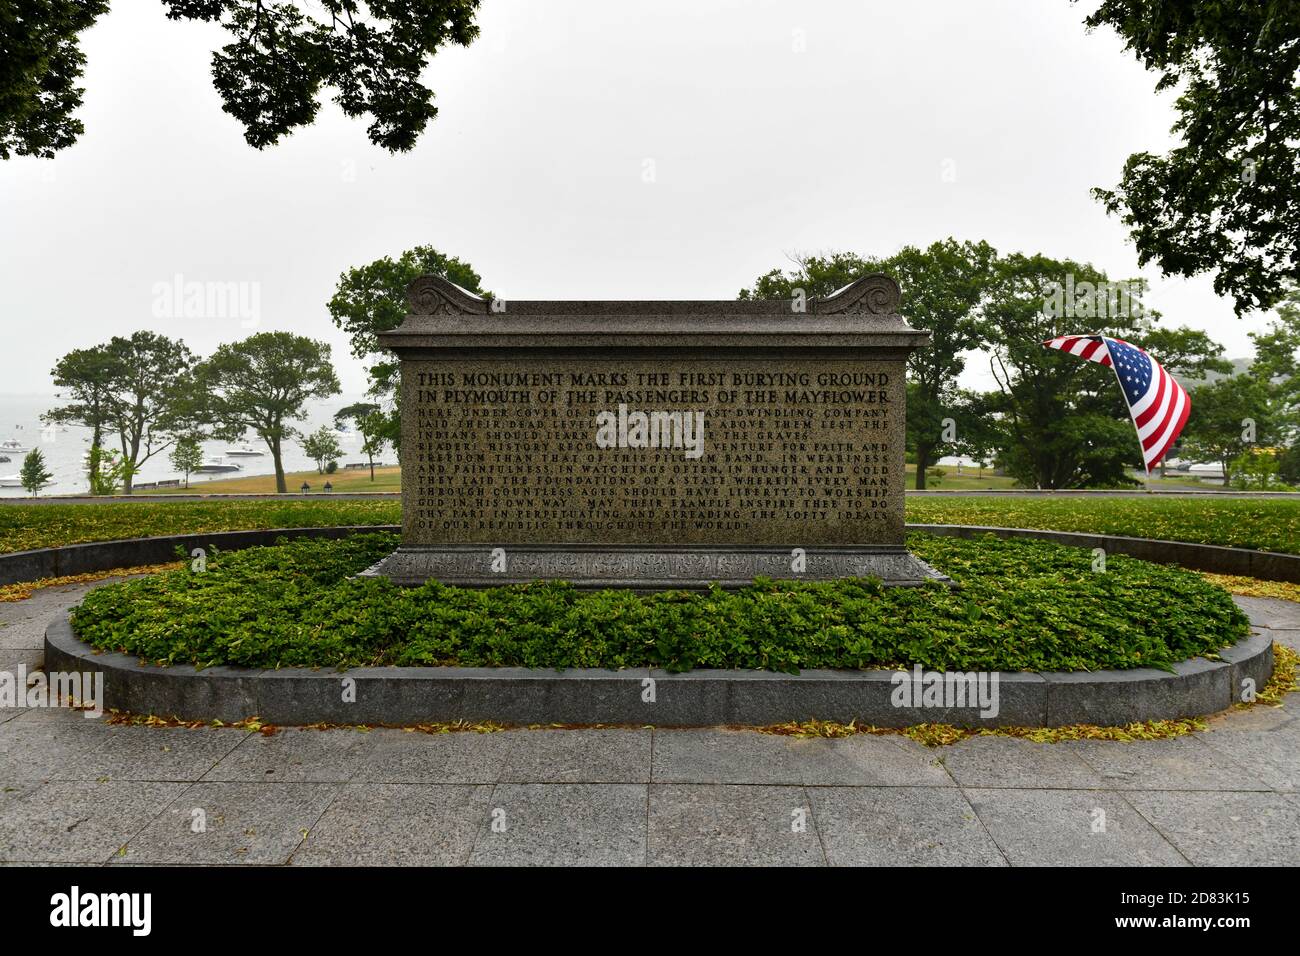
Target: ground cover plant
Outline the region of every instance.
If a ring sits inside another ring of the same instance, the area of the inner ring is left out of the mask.
[[[97,589],[73,614],[74,629],[82,639],[103,650],[121,651],[160,664],[336,667],[366,665],[428,665],[570,667],[752,668],[791,672],[808,668],[865,668],[919,665],[938,670],[1070,670],[1169,666],[1196,655],[1210,655],[1247,634],[1247,620],[1224,590],[1190,571],[1111,556],[1104,572],[1093,571],[1091,551],[1035,541],[968,540],[911,534],[908,543],[918,555],[951,576],[961,587],[884,588],[871,579],[815,583],[761,581],[741,591],[665,592],[644,596],[617,590],[584,592],[558,582],[477,590],[446,587],[435,582],[406,590],[381,580],[352,577],[397,546],[395,534],[361,534],[339,541],[310,540],[209,555],[205,571],[184,568]]]

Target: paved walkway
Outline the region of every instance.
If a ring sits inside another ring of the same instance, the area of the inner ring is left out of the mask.
[[[1259,707],[1214,718],[1209,732],[1177,739],[1126,744],[1094,741],[1039,745],[1010,738],[978,738],[934,750],[894,736],[802,740],[729,730],[549,730],[429,735],[399,730],[284,730],[269,737],[234,729],[111,726],[66,710],[0,710],[0,861],[13,863],[351,865],[376,864],[957,864],[1300,865],[1300,695],[1292,694],[1284,708]],[[45,623],[85,594],[85,586],[43,591],[18,604],[0,604],[0,671],[38,664]],[[1300,645],[1300,604],[1242,598],[1254,621],[1294,648]]]

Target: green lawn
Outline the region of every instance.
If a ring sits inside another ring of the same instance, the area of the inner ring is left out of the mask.
[[[1300,499],[1189,498],[1147,497],[1102,498],[1090,496],[1051,498],[989,496],[939,499],[914,497],[907,501],[908,523],[990,525],[1122,535],[1233,546],[1300,554]]]
[[[922,667],[941,670],[1084,670],[1169,666],[1192,657],[1213,654],[1247,634],[1247,621],[1228,593],[1192,572],[1116,556],[1098,573],[1088,551],[1035,541],[971,540],[909,534],[912,550],[960,584],[960,590],[933,583],[914,588],[886,588],[867,578],[813,583],[761,581],[735,592],[661,592],[643,596],[624,589],[582,592],[563,582],[469,590],[430,583],[417,588],[402,588],[385,579],[351,577],[397,546],[398,536],[378,533],[334,541],[312,540],[212,555],[202,573],[183,568],[94,590],[72,616],[76,633],[98,649],[122,651],[158,664],[281,667],[405,666],[660,667],[679,672],[696,668],[749,668],[789,672],[807,668]]]
[[[1084,497],[1040,498],[989,496],[949,498],[912,496],[907,503],[908,522],[995,525],[1140,536],[1300,553],[1300,499],[1173,498],[1155,497],[1109,498]],[[79,542],[180,533],[284,527],[400,523],[400,501],[326,500],[314,501],[129,502],[101,504],[0,505],[0,553]]]
[[[400,492],[400,467],[375,468],[375,479],[371,480],[369,468],[340,470],[332,474],[322,474],[315,470],[286,473],[286,485],[290,492],[298,492],[305,481],[309,484],[312,492],[324,493],[323,486],[328,481],[335,493]],[[151,489],[144,493],[180,495],[205,494],[274,494],[276,490],[274,474],[205,480],[202,476],[192,476],[188,488]]]

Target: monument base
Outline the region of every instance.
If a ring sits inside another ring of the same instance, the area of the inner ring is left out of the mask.
[[[886,586],[917,586],[931,581],[950,584],[950,580],[900,546],[822,547],[769,547],[606,545],[519,545],[497,549],[476,545],[405,546],[362,573],[361,577],[386,577],[403,586],[417,586],[431,580],[459,587],[488,587],[548,580],[565,580],[582,589],[623,588],[648,591],[678,589],[704,590],[714,583],[729,589],[747,586],[756,578],[819,581],[867,577],[879,578]]]

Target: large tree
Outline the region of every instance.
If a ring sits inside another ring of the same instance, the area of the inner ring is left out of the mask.
[[[1251,373],[1266,383],[1274,408],[1279,436],[1292,443],[1300,442],[1300,291],[1296,291],[1277,307],[1277,317],[1264,332],[1250,333],[1257,352],[1250,368]]]
[[[349,405],[337,412],[334,417],[336,427],[351,423],[363,436],[362,452],[367,455],[371,481],[375,481],[374,470],[374,456],[381,453],[387,440],[384,436],[386,421],[378,404],[363,402]]]
[[[234,440],[251,429],[267,444],[274,461],[277,492],[287,492],[282,457],[283,442],[300,434],[292,423],[305,417],[307,400],[329,397],[340,392],[340,385],[330,361],[330,345],[286,332],[262,332],[236,343],[220,345],[211,357],[198,365],[194,374],[205,403],[205,417],[215,428],[216,437]]]
[[[108,9],[108,0],[8,0],[0,6],[0,159],[8,159],[12,154],[48,157],[73,143],[85,128],[73,115],[81,103],[84,90],[76,85],[82,75],[85,58],[79,47],[79,34]]]
[[[1154,316],[1145,314],[1134,295],[1119,315],[1096,316],[1095,299],[1084,309],[1069,308],[1063,316],[1050,307],[1051,289],[1107,286],[1107,276],[1087,264],[1016,253],[999,260],[984,312],[984,328],[990,353],[990,367],[998,387],[990,398],[990,411],[995,414],[1003,434],[998,461],[1021,485],[1046,489],[1119,486],[1133,483],[1127,469],[1141,463],[1139,447],[1112,369],[1044,348],[1042,343],[1056,335],[1084,330],[1112,335],[1141,344],[1139,333],[1149,328]],[[1129,287],[1139,291],[1140,282]]]
[[[916,457],[916,488],[926,488],[926,470],[937,458],[945,430],[945,419],[955,419],[956,380],[965,367],[967,353],[982,343],[979,308],[993,274],[996,251],[986,242],[961,242],[949,237],[922,249],[908,245],[888,258],[867,259],[843,252],[800,258],[796,269],[785,273],[776,269],[759,278],[752,289],[741,290],[740,299],[789,298],[800,288],[808,297],[828,295],[862,275],[881,271],[898,280],[903,294],[900,309],[915,326],[931,333],[932,345],[913,353],[908,362],[909,385],[907,415],[908,445]]]
[[[407,315],[406,289],[413,280],[425,274],[440,276],[475,294],[488,295],[481,285],[481,278],[471,265],[426,245],[403,252],[396,260],[385,257],[343,273],[327,308],[335,324],[349,336],[353,356],[368,363],[369,393],[384,409],[383,420],[375,423],[374,433],[400,451],[400,364],[391,353],[381,353],[376,337],[378,333],[396,328]]]
[[[1244,453],[1271,443],[1278,437],[1277,419],[1274,401],[1267,381],[1256,374],[1247,373],[1227,377],[1193,388],[1190,392],[1192,407],[1181,441],[1182,455],[1198,461],[1215,461],[1223,467],[1225,486],[1231,481],[1232,462]]]
[[[106,432],[112,429],[113,415],[109,399],[113,388],[112,377],[114,363],[105,345],[73,350],[62,357],[50,372],[56,386],[67,391],[66,398],[70,403],[43,413],[42,420],[51,424],[73,424],[89,428],[92,432],[90,443],[92,449],[100,449]],[[101,454],[94,454],[88,458],[88,477],[91,493],[95,494],[99,485],[98,478]],[[61,392],[57,397],[64,401],[65,395]]]
[[[168,19],[218,23],[232,39],[212,56],[212,76],[225,111],[243,124],[246,142],[260,149],[316,119],[323,90],[333,90],[333,100],[349,117],[369,116],[368,136],[373,143],[393,151],[408,151],[437,112],[432,91],[422,84],[420,76],[437,50],[448,44],[468,45],[479,35],[474,20],[479,0],[315,0],[311,3],[258,0],[162,0]],[[80,35],[108,9],[108,0],[9,0],[0,6],[0,159],[14,153],[48,157],[75,142],[84,128],[74,115],[84,90],[76,86],[85,60],[79,48]]]
[[[1105,0],[1085,21],[1088,27],[1112,26],[1147,69],[1161,72],[1156,90],[1177,90],[1175,133],[1181,141],[1165,156],[1142,151],[1129,156],[1118,186],[1093,191],[1130,228],[1142,265],[1154,260],[1166,274],[1185,276],[1213,272],[1216,292],[1233,297],[1238,314],[1274,305],[1300,278],[1300,4],[1293,0],[1177,0]]]
[[[132,494],[132,478],[147,460],[171,447],[179,431],[193,430],[182,410],[188,408],[193,385],[189,374],[195,358],[182,342],[148,331],[139,331],[128,337],[115,336],[107,343],[87,349],[72,350],[59,361],[51,372],[57,386],[70,390],[71,403],[46,412],[42,417],[46,422],[79,424],[92,429],[91,448],[98,448],[105,436],[117,435],[123,466],[123,493]],[[92,492],[96,488],[99,457],[92,456],[89,467]]]
[[[123,481],[123,492],[131,495],[133,478],[147,460],[171,447],[179,433],[194,431],[193,424],[180,410],[189,408],[187,394],[194,386],[190,376],[195,357],[183,343],[149,331],[139,331],[126,338],[114,336],[106,347],[113,366],[113,389],[110,400],[113,410],[114,429],[117,433],[126,470]]]

